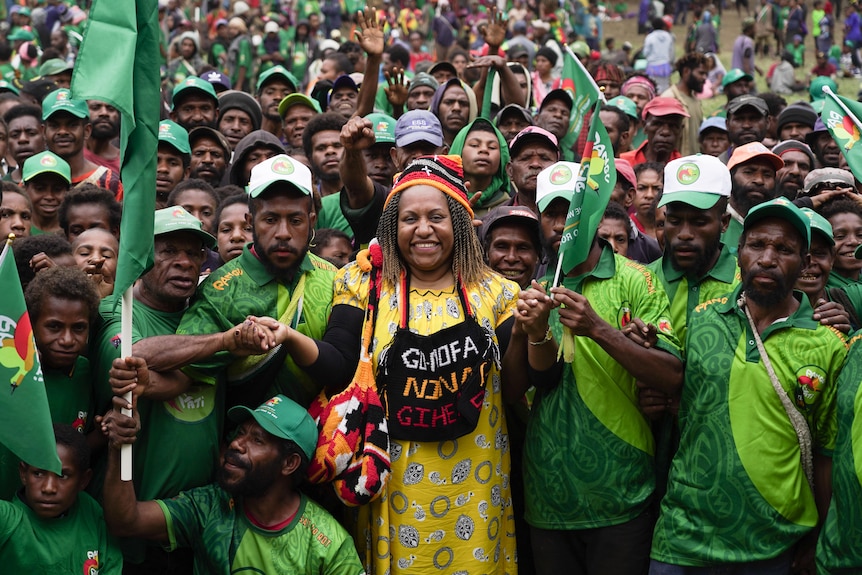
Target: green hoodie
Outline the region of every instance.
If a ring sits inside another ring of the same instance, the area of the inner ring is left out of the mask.
[[[504,203],[510,199],[510,182],[505,168],[510,159],[508,145],[500,131],[488,120],[480,117],[474,120],[461,129],[455,137],[450,150],[451,154],[461,155],[468,135],[478,123],[484,123],[496,136],[499,144],[500,154],[500,164],[496,173],[493,177],[488,188],[484,190],[468,190],[471,197],[477,192],[481,191],[481,197],[475,202],[473,207],[477,217],[483,215],[493,208]],[[464,178],[467,179],[467,173]]]

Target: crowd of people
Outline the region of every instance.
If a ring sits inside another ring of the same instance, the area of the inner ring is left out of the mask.
[[[756,92],[754,56],[787,39],[763,27],[776,11],[785,35],[805,2],[762,2],[757,19],[743,21],[729,70],[720,63],[715,26],[722,9],[680,1],[666,7],[643,3],[643,48],[604,39],[601,22],[626,7],[517,0],[509,4],[403,1],[372,8],[352,2],[158,1],[163,60],[154,215],[123,212],[119,112],[107,102],[78,99],[71,79],[87,16],[86,7],[46,0],[12,5],[0,44],[0,236],[10,240],[39,356],[63,474],[31,466],[0,445],[0,562],[6,569],[58,573],[358,573],[835,574],[862,573],[862,477],[858,463],[862,309],[862,195],[850,166],[857,164],[859,124],[841,123],[850,140],[838,143],[821,114],[841,68],[831,65],[832,45],[818,44],[818,71],[790,91],[807,90],[809,99],[788,105],[780,90]],[[387,419],[372,430],[388,441],[389,466],[382,476],[358,478],[354,489],[383,485],[372,501],[349,507],[332,484],[308,481],[322,430],[308,409],[350,386],[367,360]],[[610,139],[615,186],[593,227],[579,227],[585,257],[555,279],[594,112]],[[154,265],[134,283],[131,357],[121,357],[121,310],[115,285],[122,218],[153,218]],[[573,65],[585,68],[603,94],[601,105],[580,119],[566,72]],[[132,481],[120,480],[120,449],[133,443]],[[794,35],[772,79],[795,68]],[[674,42],[689,10],[695,18],[680,56]],[[812,4],[835,35],[831,2]],[[852,71],[862,38],[843,38]],[[723,101],[716,114],[703,113],[708,97]],[[3,349],[13,344],[12,332],[0,331]]]

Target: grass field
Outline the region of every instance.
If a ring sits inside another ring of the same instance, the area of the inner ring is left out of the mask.
[[[741,18],[734,7],[724,10],[721,18],[720,41],[721,50],[719,56],[725,68],[729,70],[733,43],[740,34],[742,20],[748,15],[743,11]],[[637,34],[637,18],[630,18],[615,22],[605,22],[603,26],[604,36],[615,38],[617,47],[621,46],[624,41],[630,41],[636,50],[643,45],[644,36]],[[815,64],[815,48],[810,33],[806,40],[805,66],[796,69],[796,79],[802,82]],[[846,79],[837,79],[840,94],[855,100],[860,87],[860,80],[852,78]],[[687,25],[680,24],[673,27],[671,31],[675,35],[677,55],[682,55]],[[705,117],[724,105],[726,100],[722,94],[703,102]],[[757,65],[765,74],[778,58],[758,56],[756,60]],[[783,96],[789,103],[809,99],[807,91]],[[757,89],[760,93],[769,90],[765,76],[756,76]],[[637,13],[638,3],[629,1],[630,12]],[[691,24],[693,16],[689,12],[686,24]],[[670,82],[678,81],[678,77],[675,73]],[[754,7],[755,1],[751,0],[750,4]],[[752,17],[756,13],[752,7]]]

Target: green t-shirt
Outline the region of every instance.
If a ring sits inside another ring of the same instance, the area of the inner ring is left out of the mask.
[[[623,523],[640,515],[648,506],[654,487],[653,453],[654,442],[649,423],[639,410],[635,378],[595,342],[587,337],[575,337],[574,364],[563,366],[562,380],[550,390],[537,390],[527,431],[524,458],[524,477],[526,500],[526,520],[535,527],[552,530],[586,529]],[[604,246],[600,260],[594,270],[585,276],[564,279],[563,286],[584,295],[599,316],[616,328],[621,328],[636,317],[660,327],[658,347],[676,357],[681,355],[670,323],[667,299],[651,272],[641,265],[614,254],[609,246]],[[562,328],[555,309],[550,318],[551,329],[559,342]]]
[[[742,234],[743,228],[743,223],[731,217],[727,228],[721,237],[721,241],[725,245],[732,255],[737,256],[739,240]]]
[[[328,575],[356,575],[364,573],[352,539],[333,517],[321,507],[303,495],[299,508],[288,525],[276,531],[267,530],[251,522],[240,503],[236,503],[230,495],[215,484],[181,493],[173,499],[158,502],[166,517],[170,550],[180,547],[192,547],[195,557],[195,574],[228,573],[266,573],[273,574],[302,573]]]
[[[138,497],[142,500],[171,497],[183,490],[208,484],[212,479],[219,455],[219,441],[222,427],[224,408],[223,391],[211,384],[195,382],[186,392],[169,401],[138,400],[137,406],[142,429],[147,431],[140,434],[133,448],[133,480]],[[114,306],[115,295],[102,300],[100,311],[103,324],[100,331],[94,363],[97,381],[96,404],[101,414],[107,409],[112,397],[108,375],[113,359],[120,357],[121,306]],[[184,312],[161,312],[134,299],[132,337],[133,344],[148,337],[174,334]],[[126,559],[133,562],[143,561],[143,545],[124,540],[123,547]]]
[[[824,575],[838,575],[842,573],[862,573],[862,547],[858,544],[862,538],[862,508],[859,503],[862,499],[862,385],[862,335],[857,333],[850,341],[850,349],[845,366],[838,380],[837,391],[837,410],[838,432],[833,458],[832,485],[832,497],[829,509],[818,543],[816,556],[818,572]]]
[[[345,233],[352,238],[354,235],[353,230],[342,212],[341,207],[340,200],[342,192],[333,193],[322,198],[321,202],[322,206],[315,226],[317,229],[332,228],[337,229]]]
[[[43,368],[43,373],[47,395],[53,423],[59,423],[71,425],[80,432],[85,434],[93,429],[94,403],[94,384],[88,359],[80,355],[70,372],[62,372],[58,370]]]
[[[209,334],[226,330],[244,321],[248,315],[265,316],[281,319],[288,309],[301,273],[306,276],[301,305],[297,305],[297,313],[291,318],[285,318],[285,323],[295,326],[298,331],[315,339],[322,339],[330,312],[336,269],[329,263],[309,252],[301,263],[298,273],[290,285],[277,281],[246,245],[242,254],[217,270],[201,283],[194,301],[177,328],[176,333],[186,335]],[[307,407],[321,389],[324,382],[315,382],[286,355],[282,366],[272,380],[263,382],[267,386],[265,397],[281,393]],[[226,369],[234,363],[234,358],[229,352],[223,351],[206,360],[184,367],[183,371],[194,380],[212,384],[226,375]],[[246,379],[239,379],[233,387],[246,385]]]
[[[669,258],[663,257],[648,265],[649,269],[654,272],[664,288],[670,302],[670,315],[672,324],[680,341],[685,342],[687,321],[696,306],[706,301],[723,295],[731,291],[740,281],[736,258],[732,255],[727,247],[722,244],[718,259],[705,276],[695,281],[691,281],[684,272],[674,269]]]
[[[679,415],[681,433],[680,445],[671,467],[668,489],[655,530],[651,557],[675,565],[699,566],[767,560],[785,552],[816,525],[818,518],[814,498],[801,464],[798,438],[766,371],[744,312],[736,304],[741,289],[740,285],[727,296],[699,305],[690,320],[686,346],[686,371]],[[836,443],[835,403],[836,379],[847,353],[843,334],[812,320],[813,311],[806,297],[802,296],[798,309],[789,317],[771,324],[760,336],[781,384],[806,419],[812,432],[813,449],[828,456]]]
[[[105,524],[101,507],[86,493],[80,492],[76,503],[61,518],[41,519],[17,495],[11,502],[5,501],[0,502],[0,564],[4,573],[42,575],[74,574],[95,575],[119,575],[122,571],[122,557],[113,538],[109,533]]]

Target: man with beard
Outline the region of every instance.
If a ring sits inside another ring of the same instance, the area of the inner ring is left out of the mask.
[[[630,151],[631,146],[630,141],[630,133],[631,123],[629,117],[623,110],[612,105],[603,105],[600,109],[600,120],[606,129],[613,148],[613,155],[617,157],[624,152]]]
[[[811,234],[809,218],[784,197],[754,206],[747,215],[739,245],[740,285],[727,295],[697,306],[688,324],[685,377],[679,414],[680,442],[670,473],[667,493],[663,499],[652,545],[650,574],[684,573],[697,570],[743,573],[781,573],[814,571],[813,552],[819,525],[826,514],[831,493],[831,453],[835,446],[835,382],[847,354],[843,335],[811,319],[813,311],[807,297],[796,298],[793,288],[807,260]]]
[[[92,131],[89,109],[85,100],[73,99],[70,90],[60,89],[52,92],[46,96],[42,104],[43,131],[47,148],[65,160],[71,168],[72,186],[87,182],[111,191],[118,201],[122,201],[123,189],[119,178],[120,174],[104,166],[100,166],[86,159],[84,155],[84,149]]]
[[[248,94],[232,90],[228,90],[219,94],[219,111],[218,130],[225,136],[233,151],[240,141],[250,133],[261,128],[262,118],[261,108],[257,101]],[[278,117],[279,135],[281,132],[281,121]]]
[[[525,206],[538,215],[539,211],[536,202],[536,190],[538,174],[544,169],[559,160],[559,149],[556,137],[544,129],[534,126],[529,126],[517,134],[510,144],[510,160],[505,168],[511,182],[512,192],[512,199],[506,204],[513,206]]]
[[[461,129],[477,117],[477,105],[474,93],[470,87],[455,77],[439,87],[432,100],[430,109],[433,114],[438,117],[443,130],[444,142],[450,147],[455,137]]]
[[[535,119],[535,124],[551,133],[556,137],[558,142],[562,140],[568,132],[570,117],[573,105],[571,97],[567,91],[561,89],[557,89],[548,93],[543,100],[538,113]]]
[[[657,97],[648,102],[644,107],[642,113],[644,121],[644,132],[647,139],[636,149],[623,153],[620,157],[628,161],[634,166],[646,162],[655,162],[663,164],[682,156],[677,148],[677,143],[682,130],[682,122],[690,115],[675,98]]]
[[[219,113],[219,102],[214,87],[208,82],[196,76],[190,76],[176,86],[172,93],[170,119],[189,131],[198,126],[206,126],[215,128]]]
[[[279,113],[279,104],[289,95],[296,92],[298,83],[294,75],[281,65],[276,65],[260,75],[257,84],[257,101],[263,116],[263,120],[259,127],[280,138],[282,137],[283,124],[282,117]]]
[[[141,424],[147,431],[136,444],[133,454],[133,483],[138,494],[147,499],[173,497],[182,490],[202,486],[210,481],[218,459],[219,422],[221,418],[216,405],[216,386],[180,381],[152,372],[135,392],[137,409]],[[203,231],[201,222],[182,208],[174,206],[156,211],[154,217],[154,266],[135,283],[133,305],[135,321],[132,330],[132,353],[137,364],[153,366],[154,359],[166,353],[157,345],[153,346],[154,337],[174,333],[197,286],[199,270],[206,257],[206,249],[215,246],[215,238]],[[99,310],[103,326],[94,341],[95,404],[97,413],[105,413],[110,407],[114,394],[109,376],[125,380],[112,366],[127,370],[127,358],[120,358],[121,309],[114,304],[121,293],[104,298]],[[191,552],[167,553],[158,545],[148,544],[140,539],[128,539],[122,543],[127,573],[189,573],[192,565]],[[224,338],[231,344],[234,338]]]
[[[208,385],[227,378],[227,404],[252,406],[275,393],[282,393],[307,407],[323,385],[299,369],[283,348],[268,355],[239,361],[225,349],[221,332],[245,321],[248,316],[270,316],[312,338],[321,339],[328,320],[335,278],[335,267],[308,251],[317,217],[312,198],[312,177],[308,168],[287,155],[280,154],[258,164],[250,171],[248,223],[253,226],[253,243],[246,247],[241,255],[218,269],[202,282],[194,302],[183,317],[177,330],[180,341],[162,347],[175,350],[174,357],[162,356],[171,369],[181,366],[185,378]]]
[[[754,77],[744,72],[741,69],[735,68],[729,70],[723,78],[721,83],[724,93],[727,98],[727,102],[725,106],[729,105],[734,99],[740,96],[751,93],[751,87],[754,82]]]
[[[811,105],[806,102],[797,102],[788,106],[781,111],[777,120],[777,132],[780,141],[793,139],[804,143],[806,135],[812,131],[818,117]]]
[[[815,157],[810,148],[804,143],[795,139],[789,139],[782,142],[772,148],[772,152],[782,159],[784,166],[776,172],[776,180],[777,196],[782,196],[792,201],[796,199],[799,193],[803,188],[805,179],[815,165]]]
[[[41,125],[41,109],[37,106],[26,104],[19,104],[8,110],[4,116],[4,120],[7,124],[8,154],[15,160],[17,167],[6,174],[2,179],[16,183],[21,183],[21,169],[26,159],[46,149],[44,135]]]
[[[303,132],[302,140],[303,148],[314,176],[317,195],[322,198],[340,191],[342,184],[339,167],[344,151],[340,138],[341,131],[348,119],[336,112],[327,112],[313,118],[308,124]]]
[[[194,554],[195,572],[324,573],[335,575],[358,575],[364,572],[351,537],[330,514],[299,490],[317,443],[317,426],[304,408],[282,395],[276,395],[254,410],[241,406],[231,409],[228,416],[238,426],[223,455],[217,475],[217,483],[182,492],[175,498],[138,502],[134,484],[119,480],[119,446],[134,442],[138,430],[136,421],[113,409],[102,421],[110,445],[105,490],[105,518],[110,530],[119,535],[144,537],[175,549],[190,548]],[[146,377],[146,368],[141,370],[141,380]]]
[[[231,155],[231,148],[224,135],[214,129],[207,127],[196,127],[189,134],[189,142],[191,150],[190,177],[204,180],[212,186],[217,187],[221,185],[227,168],[228,161]]]
[[[118,110],[106,102],[95,100],[88,100],[88,105],[92,129],[90,137],[87,141],[84,151],[84,158],[98,165],[109,168],[116,173],[120,173],[120,150],[112,143],[120,135],[120,116]]]
[[[167,207],[166,201],[168,196],[174,187],[189,176],[190,156],[189,136],[186,130],[171,120],[163,120],[159,125],[156,174],[156,208],[161,209]]]
[[[727,164],[733,154],[736,147],[753,142],[761,143],[766,136],[769,120],[769,111],[768,106],[762,98],[751,95],[743,95],[733,100],[727,107],[727,125],[731,146],[718,159]]]
[[[534,125],[532,114],[527,109],[520,105],[516,104],[508,104],[499,111],[495,118],[494,122],[495,126],[500,132],[509,144],[513,139],[521,130]]]
[[[706,58],[702,53],[692,52],[678,59],[675,65],[676,69],[680,76],[679,81],[666,90],[661,96],[674,98],[682,104],[689,116],[683,120],[681,140],[679,144],[679,149],[682,154],[687,155],[697,154],[699,150],[698,139],[698,130],[704,118],[701,101],[696,95],[702,91],[707,77]]]
[[[757,205],[777,197],[775,181],[777,171],[784,167],[783,159],[771,152],[760,142],[753,142],[739,147],[727,165],[731,173],[732,185],[730,198],[727,209],[731,219],[722,237],[722,241],[735,255],[743,227],[743,221],[749,210]]]
[[[824,123],[818,118],[814,125],[814,129],[805,136],[805,141],[809,146],[817,159],[818,163],[816,167],[821,168],[827,167],[834,168],[840,168],[840,158],[841,154],[838,145],[828,131]]]

